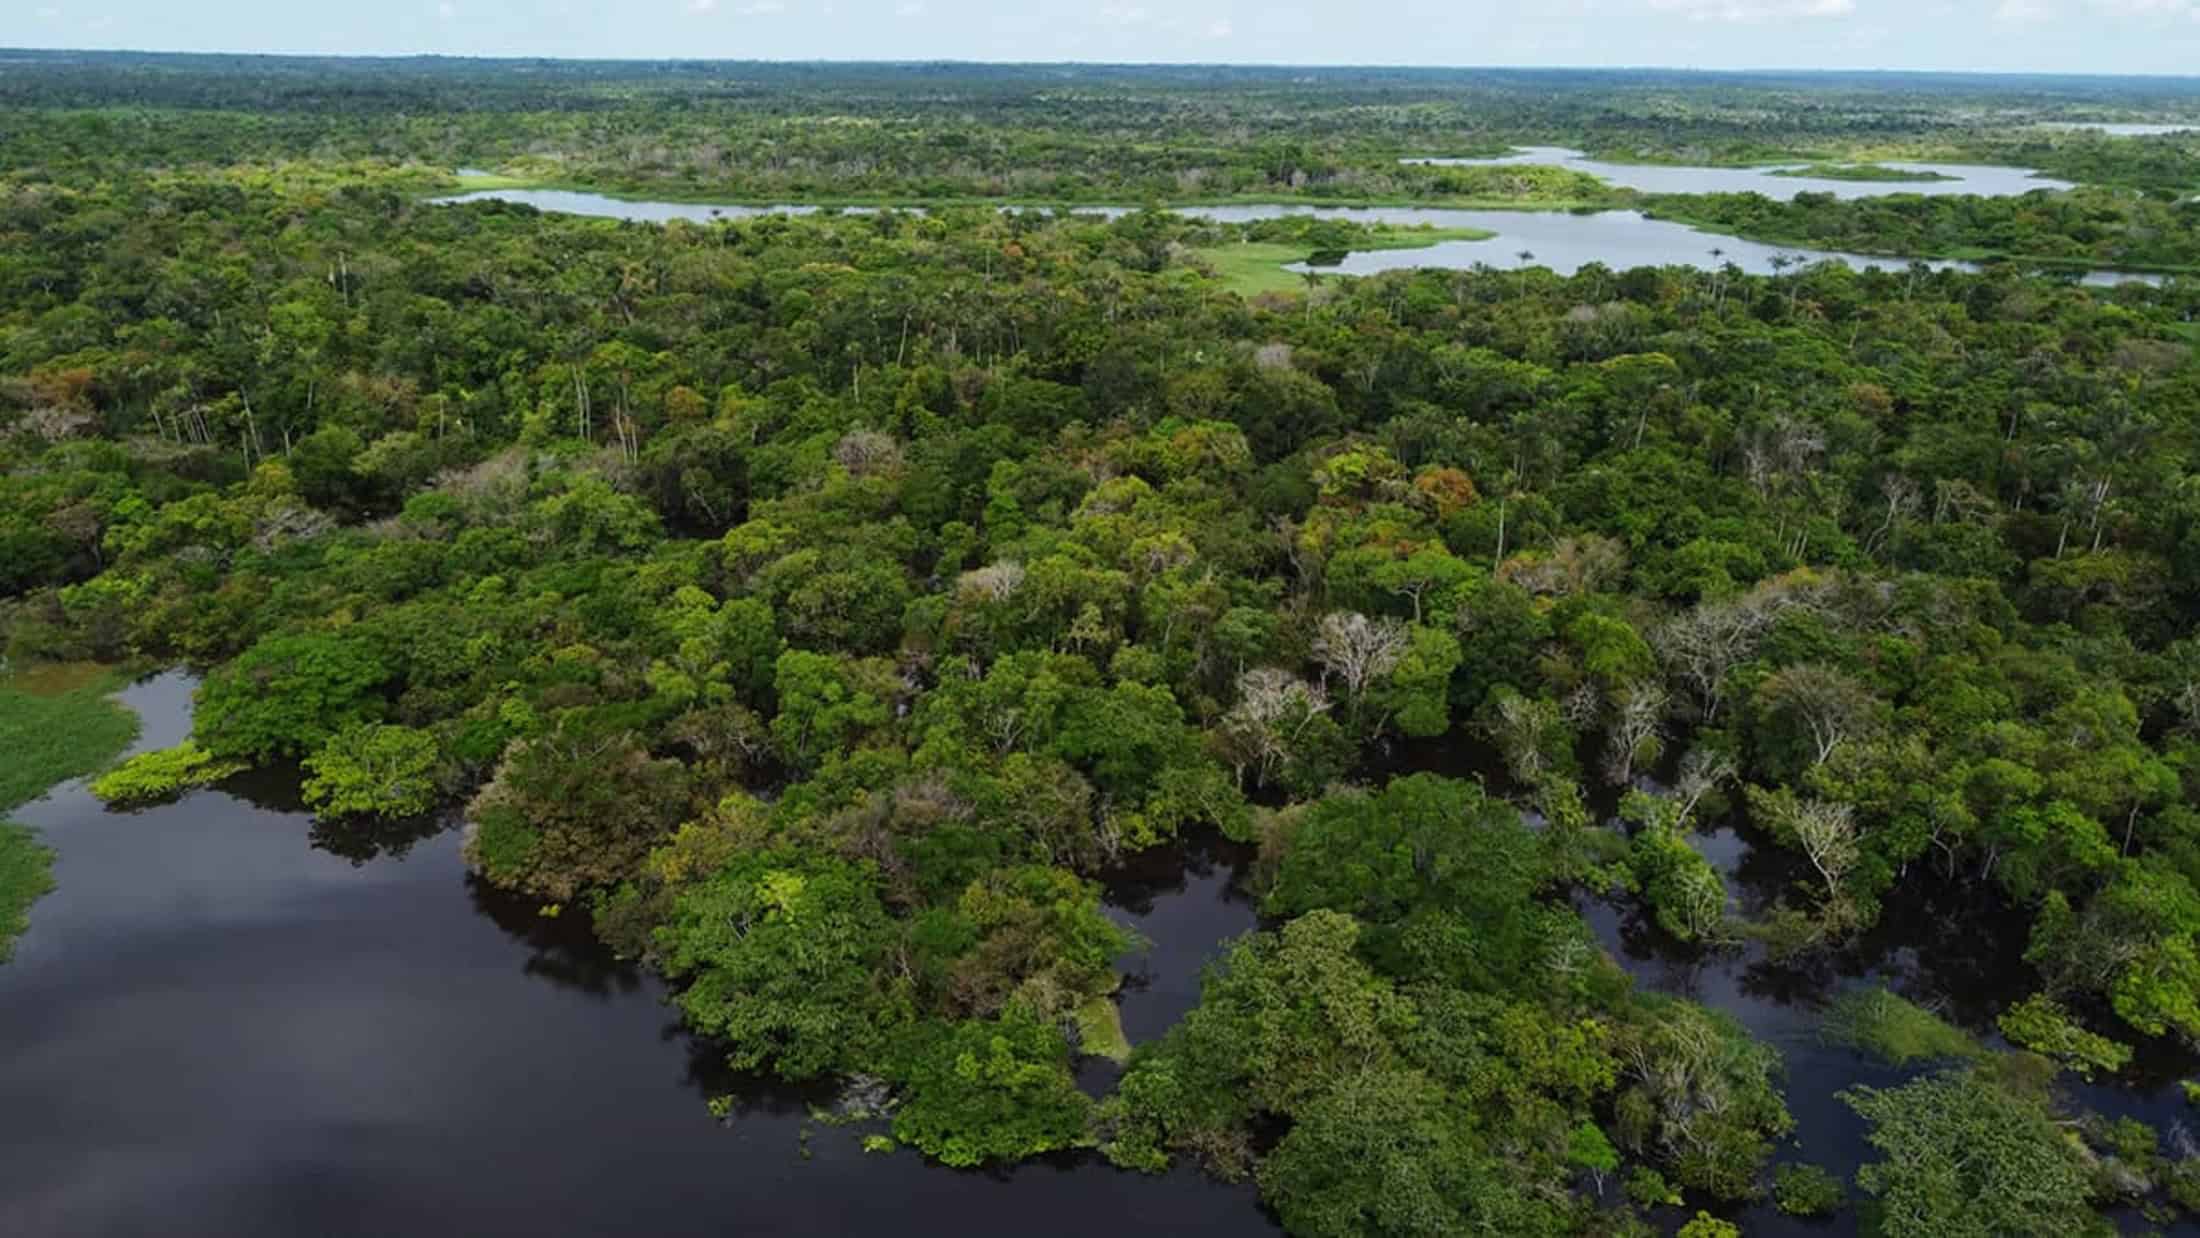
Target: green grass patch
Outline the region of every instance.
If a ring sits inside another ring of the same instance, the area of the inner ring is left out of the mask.
[[[113,760],[137,736],[138,717],[107,698],[127,680],[120,671],[88,664],[61,664],[26,668],[0,681],[0,754],[0,814],[34,798],[61,781],[95,772]],[[14,941],[27,927],[29,906],[52,888],[50,850],[39,843],[32,830],[0,820],[0,962],[11,956]]]
[[[28,910],[35,901],[53,888],[51,874],[52,851],[38,843],[33,831],[12,823],[0,822],[0,963],[11,958],[15,940],[28,926]]]
[[[542,187],[541,182],[532,178],[481,171],[468,171],[458,173],[453,177],[461,192],[470,192],[509,189],[522,189]]]
[[[1310,246],[1300,243],[1252,241],[1193,250],[1229,290],[1245,296],[1302,290],[1310,285],[1301,273],[1284,269],[1287,265],[1305,261],[1311,254]],[[1364,252],[1421,249],[1452,241],[1481,241],[1496,237],[1496,233],[1476,228],[1382,228],[1354,241],[1352,252]]]
[[[1891,1065],[1904,1066],[1917,1061],[1982,1059],[1986,1053],[1974,1038],[1927,1010],[1882,988],[1852,991],[1837,998],[1829,1008],[1820,1029],[1823,1039],[1873,1054]]]
[[[121,671],[74,666],[29,669],[0,682],[0,751],[9,755],[0,765],[0,812],[39,796],[58,782],[96,772],[111,762],[137,736],[139,723],[135,715],[107,698],[127,681]]]
[[[189,739],[175,747],[140,753],[91,782],[91,793],[111,807],[132,807],[156,803],[174,797],[187,790],[216,783],[248,768],[245,762],[218,759]]]
[[[1085,1055],[1104,1057],[1120,1064],[1128,1061],[1132,1048],[1122,1027],[1119,1009],[1110,996],[1102,994],[1089,998],[1078,1006],[1074,1013],[1079,1035],[1079,1047]]]

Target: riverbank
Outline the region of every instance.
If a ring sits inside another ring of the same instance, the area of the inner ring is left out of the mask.
[[[1845,239],[1838,243],[1843,252],[1902,261],[1951,262],[1982,264],[2000,263],[2078,273],[2101,272],[2159,276],[2200,276],[2200,265],[2132,261],[2110,262],[2096,258],[2023,254],[1976,246],[1925,246],[1923,251],[1850,242]],[[1766,230],[1735,228],[1724,221],[1696,216],[1661,205],[1646,205],[1640,208],[1646,218],[1684,226],[1710,237],[1729,237],[1765,245],[1814,252],[1826,249],[1832,242],[1779,235]]]
[[[3,817],[62,781],[96,772],[125,750],[138,733],[138,717],[109,698],[129,680],[124,671],[88,664],[35,667],[0,680],[0,751],[9,755],[0,768],[0,962],[10,957],[16,939],[27,929],[30,906],[52,889],[52,853],[32,830]]]

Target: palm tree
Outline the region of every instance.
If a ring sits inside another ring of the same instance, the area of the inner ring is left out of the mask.
[[[1535,256],[1532,251],[1524,249],[1515,254],[1520,263],[1521,279],[1521,298],[1525,299],[1526,287],[1526,276],[1527,264],[1534,262]]]

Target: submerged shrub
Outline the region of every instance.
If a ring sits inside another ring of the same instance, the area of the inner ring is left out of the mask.
[[[197,787],[210,785],[245,769],[244,762],[222,760],[192,741],[187,740],[175,747],[141,753],[89,784],[93,794],[111,807],[139,806],[158,802]]]
[[[1978,1059],[1984,1052],[1972,1037],[1929,1011],[1882,988],[1851,991],[1836,999],[1827,1012],[1820,1031],[1824,1040],[1870,1053],[1891,1065],[1901,1066],[1921,1061],[1953,1059]]]

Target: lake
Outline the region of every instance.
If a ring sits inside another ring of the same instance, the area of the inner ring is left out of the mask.
[[[1918,180],[1852,180],[1779,174],[1809,166],[1789,164],[1721,168],[1677,165],[1619,163],[1592,159],[1583,152],[1562,147],[1538,146],[1517,148],[1511,155],[1483,158],[1413,158],[1401,162],[1434,166],[1549,166],[1592,175],[1614,186],[1655,194],[1757,193],[1784,200],[1799,192],[1821,193],[1848,199],[1904,194],[1931,195],[2014,196],[2037,190],[2073,189],[2073,183],[2044,177],[2031,170],[1999,166],[1888,161],[1876,165],[1920,175]]]
[[[413,1234],[513,1235],[929,1232],[1017,1237],[1037,1232],[1106,1237],[1190,1229],[1231,1238],[1278,1233],[1247,1187],[1224,1186],[1186,1170],[1155,1179],[1117,1172],[1091,1156],[1054,1158],[995,1174],[928,1167],[914,1153],[864,1154],[859,1131],[809,1122],[813,1094],[726,1078],[717,1054],[684,1034],[658,980],[602,950],[580,918],[546,919],[468,879],[453,830],[427,826],[360,832],[321,830],[295,804],[295,778],[257,776],[135,814],[108,813],[75,782],[16,814],[57,851],[56,891],[36,905],[13,962],[0,967],[0,1101],[12,1143],[0,1166],[0,1234],[316,1238]],[[1198,966],[1217,940],[1252,927],[1251,906],[1229,894],[1234,859],[1209,849],[1163,871],[1126,874],[1114,913],[1155,942],[1123,998],[1134,1036],[1156,1034],[1196,1001]],[[168,673],[122,694],[146,721],[140,749],[174,744],[188,733],[190,678]],[[705,1097],[732,1092],[744,1102],[729,1124],[712,1118]]]
[[[1473,227],[1498,234],[1487,240],[1446,242],[1420,249],[1355,252],[1326,272],[1355,275],[1414,268],[1466,269],[1481,265],[1508,268],[1519,265],[1518,252],[1531,251],[1532,263],[1568,275],[1593,262],[1618,271],[1643,266],[1683,266],[1712,271],[1730,263],[1751,274],[1774,274],[1776,258],[1805,262],[1838,261],[1857,269],[1906,270],[1911,260],[1763,244],[1618,209],[1588,213],[1407,207],[1325,207],[1290,204],[1256,204],[1176,208],[1185,215],[1234,224],[1296,216],[1404,226]],[[822,208],[805,205],[763,206],[718,205],[622,199],[580,190],[482,190],[433,200],[446,206],[498,200],[546,211],[660,224],[679,219],[699,223],[773,215],[813,215]],[[2157,275],[2097,270],[2083,275],[2083,283],[2106,286],[2129,282],[2159,283]],[[1069,207],[1077,213],[1113,217],[1130,212],[1128,207]],[[1933,269],[1977,270],[1976,264],[1933,260]]]

